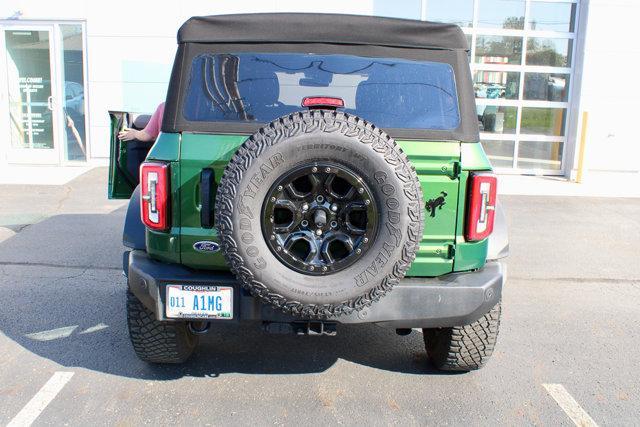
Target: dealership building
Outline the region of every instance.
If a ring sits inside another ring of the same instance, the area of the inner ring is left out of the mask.
[[[469,62],[473,76],[481,140],[494,168],[504,174],[560,175],[574,180],[580,171],[638,172],[637,107],[640,91],[635,76],[640,64],[640,46],[632,36],[634,25],[640,22],[640,2],[636,0],[330,0],[315,3],[289,0],[180,1],[176,3],[72,0],[53,2],[41,0],[4,0],[0,5],[0,168],[38,167],[42,169],[102,165],[108,161],[110,125],[108,111],[152,112],[164,100],[176,46],[176,32],[182,22],[191,16],[236,13],[281,12],[345,13],[396,17],[460,24],[470,44]]]

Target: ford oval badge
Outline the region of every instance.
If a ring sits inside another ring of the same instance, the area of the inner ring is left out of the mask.
[[[211,241],[199,241],[195,243],[194,242],[193,247],[194,249],[199,252],[217,252],[220,250],[220,246],[218,243]]]

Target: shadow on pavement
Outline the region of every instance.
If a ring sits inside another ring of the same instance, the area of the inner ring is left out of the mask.
[[[129,342],[124,311],[126,282],[121,272],[121,229],[125,212],[124,208],[105,215],[57,215],[31,226],[0,244],[0,285],[3,307],[0,313],[0,332],[30,352],[66,367],[79,367],[120,376],[145,379],[168,380],[185,376],[214,377],[227,373],[268,374],[294,374],[324,372],[340,359],[376,368],[413,374],[442,374],[428,365],[420,332],[405,337],[397,336],[394,331],[370,325],[338,327],[337,337],[306,337],[270,335],[262,331],[259,323],[214,326],[209,334],[201,339],[201,344],[190,361],[180,366],[161,366],[145,364],[137,359]]]

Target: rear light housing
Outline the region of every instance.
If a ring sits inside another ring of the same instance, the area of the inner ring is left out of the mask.
[[[311,97],[304,97],[302,103],[302,107],[313,108],[327,108],[331,109],[342,108],[344,107],[344,103],[343,99],[336,97],[316,96]]]
[[[161,231],[165,231],[169,229],[170,189],[169,165],[165,163],[155,162],[144,162],[140,168],[141,198],[141,218],[146,227],[153,230]]]
[[[469,181],[468,192],[468,205],[466,222],[465,237],[466,241],[479,241],[485,239],[492,233],[494,224],[497,192],[497,178],[494,174],[488,173],[471,173]]]

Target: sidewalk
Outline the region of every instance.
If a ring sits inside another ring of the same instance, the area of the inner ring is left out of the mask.
[[[80,214],[109,213],[127,204],[128,200],[107,200],[107,167],[97,167],[92,169],[88,168],[66,168],[73,169],[72,174],[66,176],[62,173],[56,177],[50,177],[46,180],[42,180],[42,175],[47,175],[40,170],[38,180],[48,182],[49,185],[17,184],[0,184],[0,242],[3,235],[10,234],[6,229],[18,231],[27,225],[36,223],[49,216],[59,214]],[[76,176],[80,171],[81,175]]]
[[[0,167],[0,185],[24,184],[29,185],[64,185],[91,170],[97,167],[93,165],[81,166],[44,166],[12,165],[2,164]]]

